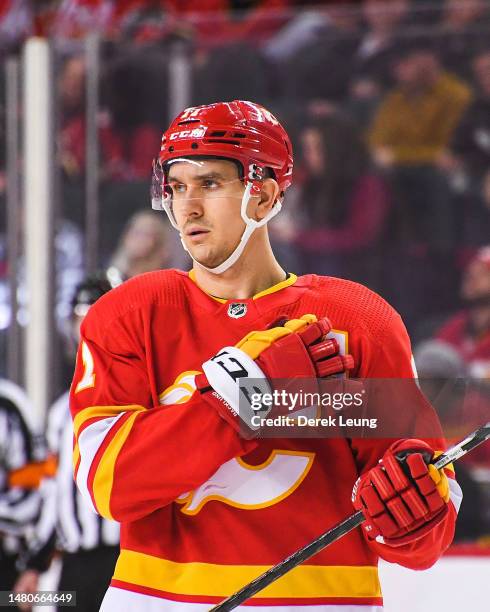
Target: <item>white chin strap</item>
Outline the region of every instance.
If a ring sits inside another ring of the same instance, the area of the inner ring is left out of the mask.
[[[276,201],[270,211],[261,221],[257,221],[247,216],[247,209],[251,196],[252,182],[247,182],[241,203],[241,216],[245,224],[245,228],[243,233],[237,246],[227,259],[217,266],[213,268],[206,267],[193,257],[185,243],[182,234],[180,234],[181,241],[184,248],[189,254],[193,261],[205,270],[214,274],[220,274],[224,272],[234,265],[242,254],[254,230],[264,225],[278,213],[280,212],[282,205],[280,201]],[[152,208],[159,210],[164,209],[167,214],[172,225],[175,229],[179,230],[172,212],[170,197],[162,197],[164,198],[152,201]]]

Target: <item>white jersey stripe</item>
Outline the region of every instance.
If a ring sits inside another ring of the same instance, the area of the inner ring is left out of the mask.
[[[461,488],[457,481],[452,478],[448,478],[450,494],[450,499],[458,513],[462,502],[463,497],[463,493]]]
[[[175,602],[110,586],[101,605],[100,612],[113,612],[117,610],[121,612],[209,612],[211,605],[182,602]],[[305,605],[299,606],[239,606],[235,610],[251,612],[301,612],[337,612],[383,612],[383,606],[361,605]]]
[[[73,478],[73,463],[72,459],[73,443],[73,427],[69,407],[69,394],[65,393],[53,405],[48,413],[47,434],[51,453],[58,457],[58,468],[54,478],[46,478],[42,485],[42,494],[43,500],[41,517],[36,527],[36,536],[43,546],[56,531],[57,547],[69,553],[76,553],[82,550],[91,550],[101,546],[117,546],[119,542],[119,523],[106,520],[94,513],[92,504],[88,505],[77,488]]]
[[[80,462],[76,481],[79,489],[83,497],[96,513],[97,511],[93,504],[91,496],[88,490],[87,481],[89,472],[94,458],[109,431],[126,412],[122,412],[118,416],[105,418],[93,423],[84,429],[78,438],[78,442],[80,454]]]

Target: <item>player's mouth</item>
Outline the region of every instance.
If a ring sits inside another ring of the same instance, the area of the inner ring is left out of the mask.
[[[199,226],[190,226],[185,232],[185,237],[193,242],[198,242],[202,240],[208,233],[209,235],[210,230]]]

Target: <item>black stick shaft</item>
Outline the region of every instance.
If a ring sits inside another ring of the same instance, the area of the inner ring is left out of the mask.
[[[358,511],[342,521],[324,533],[314,540],[262,574],[238,591],[216,606],[212,608],[210,612],[229,612],[279,578],[320,551],[363,523],[365,518],[362,512]],[[433,465],[439,469],[458,459],[490,437],[490,422],[475,431],[462,441],[449,449],[437,458]]]

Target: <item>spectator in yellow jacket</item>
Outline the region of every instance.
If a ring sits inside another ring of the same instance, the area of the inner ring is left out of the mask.
[[[468,85],[458,78],[443,70],[436,54],[426,41],[418,42],[413,41],[402,49],[393,66],[398,85],[382,100],[369,133],[369,142],[375,160],[382,166],[435,164],[450,140],[451,136],[471,98],[471,91]]]
[[[445,270],[448,264],[447,258],[455,239],[456,217],[450,195],[447,177],[441,170],[444,163],[445,150],[462,115],[471,100],[472,92],[469,86],[459,78],[443,70],[437,54],[427,37],[423,39],[412,39],[401,48],[393,64],[397,85],[381,102],[368,133],[368,139],[374,161],[383,168],[389,169],[395,198],[394,212],[389,233],[397,250],[407,248],[411,251],[429,248],[443,257],[439,264]],[[439,269],[425,271],[427,278],[421,282],[430,282],[430,275],[435,274],[439,278]],[[409,295],[413,295],[416,290],[411,288]]]

